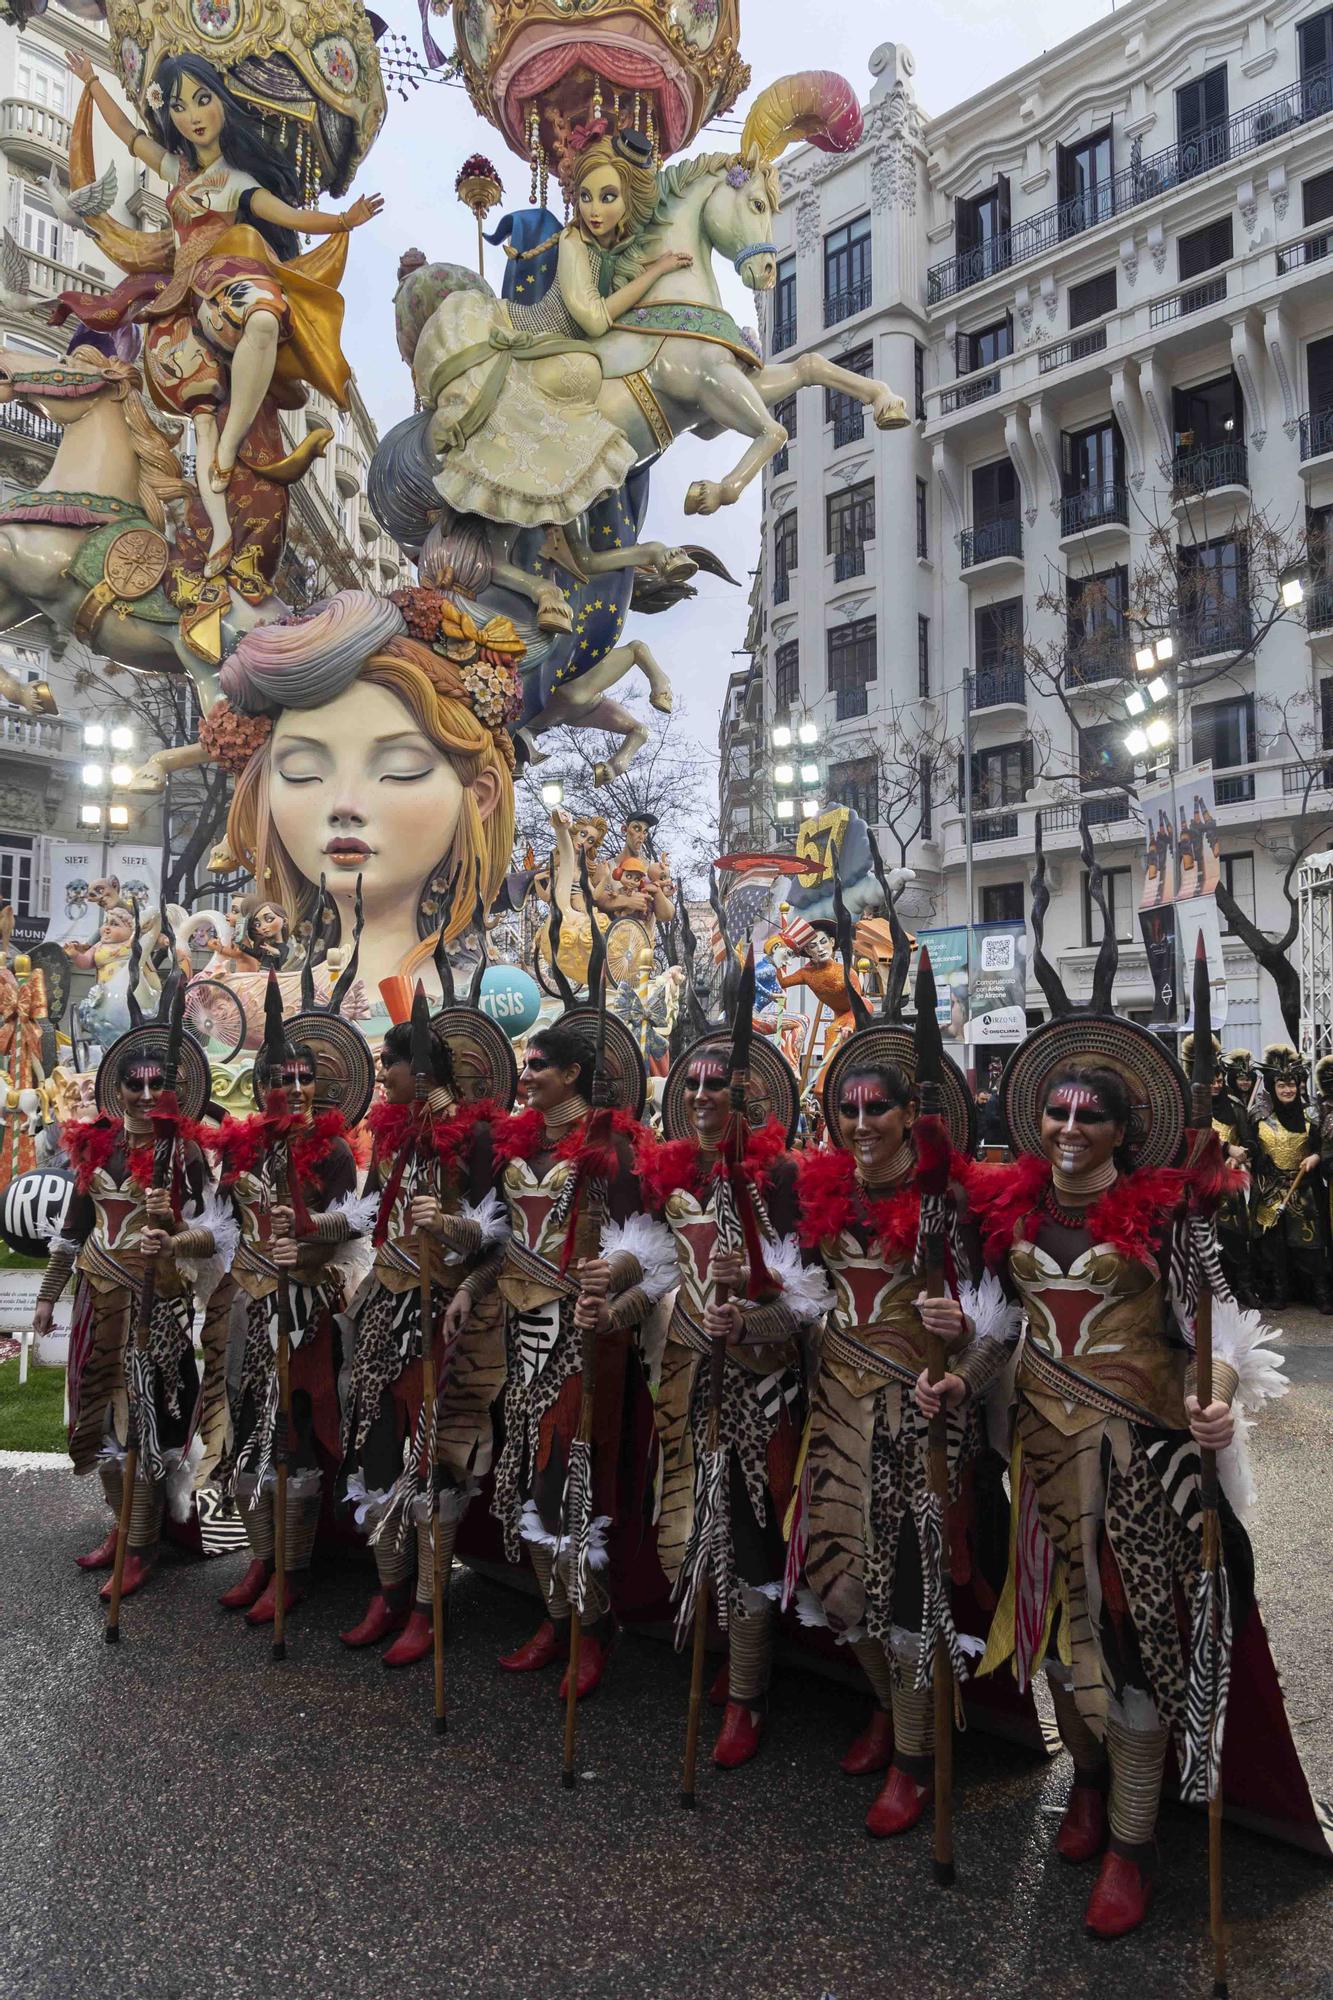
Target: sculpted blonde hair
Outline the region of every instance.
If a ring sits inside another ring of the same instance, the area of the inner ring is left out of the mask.
[[[369,657],[358,672],[355,682],[384,689],[403,705],[424,735],[445,753],[464,790],[458,823],[448,850],[430,859],[423,868],[422,891],[442,868],[456,869],[459,886],[443,933],[448,943],[465,933],[474,916],[472,887],[480,863],[481,893],[489,908],[510,864],[515,821],[512,769],[493,733],[475,716],[457,668],[428,648],[408,638],[394,638]],[[315,887],[298,871],[271,822],[269,799],[272,737],[253,755],[238,781],[227,822],[227,840],[238,861],[254,875],[264,897],[282,904],[293,923]],[[497,789],[496,807],[484,821],[471,788],[485,772],[494,776]],[[438,933],[432,933],[408,956],[400,970],[408,976],[429,962]]]

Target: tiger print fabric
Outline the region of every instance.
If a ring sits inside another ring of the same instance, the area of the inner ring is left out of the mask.
[[[202,1378],[195,1429],[202,1451],[195,1473],[195,1491],[211,1482],[229,1447],[231,1422],[227,1385],[228,1353],[237,1288],[229,1274],[216,1283],[205,1306],[200,1338],[203,1358]]]
[[[507,1376],[503,1415],[504,1445],[496,1468],[491,1512],[502,1528],[507,1560],[519,1562],[523,1545],[519,1524],[539,1460],[541,1424],[568,1380],[580,1371],[582,1364],[582,1338],[573,1323],[572,1304],[561,1308],[559,1332],[541,1371],[532,1382],[526,1376],[513,1323],[507,1331]]]
[[[91,1327],[90,1348],[79,1378],[76,1412],[69,1440],[69,1451],[76,1476],[93,1471],[105,1436],[112,1435],[122,1447],[129,1443],[129,1405],[126,1381],[126,1365],[136,1301],[133,1293],[119,1288],[91,1288]],[[159,1298],[154,1303],[147,1344],[158,1417],[159,1442],[164,1447],[182,1445],[194,1405],[183,1409],[187,1358],[192,1356],[192,1306],[187,1296]],[[192,1359],[189,1370],[193,1387]]]

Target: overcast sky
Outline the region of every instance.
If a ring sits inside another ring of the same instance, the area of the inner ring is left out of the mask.
[[[463,88],[427,83],[405,101],[391,96],[389,116],[356,191],[378,189],[387,197],[384,215],[355,234],[349,259],[346,349],[367,402],[382,430],[411,410],[411,380],[396,351],[389,307],[399,255],[415,244],[433,259],[474,263],[475,223],[452,194],[455,174],[467,154],[478,149],[492,157],[504,178],[507,207],[526,203],[527,173],[492,129],[477,119]],[[1108,0],[1030,0],[1017,10],[1010,0],[940,0],[923,15],[849,0],[815,8],[806,0],[742,0],[742,45],[758,87],[801,68],[837,68],[865,100],[870,91],[869,54],[910,19],[918,99],[928,115],[939,114],[1106,14]],[[757,479],[742,502],[702,523],[683,516],[682,501],[692,478],[719,474],[740,455],[736,438],[707,444],[685,436],[653,477],[648,533],[659,540],[706,540],[742,584],[739,590],[703,577],[696,601],[655,619],[636,621],[673,681],[691,731],[713,756],[721,695],[745,634],[747,577],[756,560],[760,487]],[[391,25],[419,45],[418,10],[408,0],[376,0]],[[724,296],[742,324],[755,324],[753,302],[730,271],[718,265]],[[488,250],[489,274],[497,288],[502,278],[502,253]]]

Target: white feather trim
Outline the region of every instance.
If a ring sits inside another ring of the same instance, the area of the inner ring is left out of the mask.
[[[73,1239],[65,1236],[54,1229],[45,1236],[49,1256],[65,1254],[77,1257],[82,1246]]]
[[[347,1478],[346,1499],[349,1506],[353,1507],[355,1525],[359,1528],[364,1526],[370,1516],[382,1510],[389,1497],[389,1489],[367,1489],[363,1474],[353,1473]]]
[[[196,1470],[204,1455],[203,1440],[196,1435],[191,1440],[187,1451],[183,1454],[178,1450],[169,1450],[163,1455],[166,1467],[165,1492],[167,1508],[172,1519],[180,1523],[188,1521],[194,1501],[194,1486]]]
[[[821,1602],[810,1588],[803,1587],[797,1592],[795,1604],[798,1621],[801,1625],[811,1628],[833,1631]],[[857,1643],[866,1636],[864,1624],[859,1623],[843,1633],[834,1633],[835,1642],[840,1645]]]
[[[191,1283],[197,1305],[202,1310],[221,1279],[231,1268],[240,1240],[240,1229],[230,1203],[210,1189],[205,1192],[198,1214],[183,1219],[184,1228],[205,1228],[213,1238],[213,1252],[205,1258],[179,1258],[178,1267]]]
[[[530,1500],[525,1504],[520,1521],[520,1536],[522,1540],[547,1548],[551,1551],[557,1562],[567,1554],[570,1546],[570,1537],[556,1535],[550,1532],[542,1521],[535,1502]],[[609,1562],[606,1533],[611,1524],[609,1516],[598,1516],[591,1520],[589,1528],[589,1558],[592,1569],[604,1569]]]
[[[780,1602],[783,1586],[781,1580],[758,1586],[752,1586],[742,1581],[740,1583],[740,1596],[743,1609],[750,1614],[762,1611],[770,1604],[776,1605]]]
[[[380,1198],[378,1194],[360,1195],[351,1192],[336,1199],[324,1213],[346,1216],[351,1237],[361,1237],[373,1228],[378,1212]]]
[[[1240,1308],[1233,1301],[1213,1300],[1212,1344],[1214,1357],[1236,1369],[1239,1379],[1232,1404],[1235,1426],[1232,1444],[1218,1456],[1218,1478],[1236,1514],[1244,1520],[1257,1497],[1249,1451],[1249,1438],[1256,1412],[1267,1402],[1285,1396],[1290,1384],[1281,1371],[1285,1358],[1269,1345],[1277,1330],[1265,1325],[1257,1312]]]
[[[964,1283],[959,1286],[958,1301],[968,1319],[973,1323],[975,1341],[999,1339],[1006,1345],[1017,1339],[1021,1324],[1022,1308],[1020,1302],[1008,1300],[998,1277],[992,1272],[987,1272],[978,1285]]]
[[[804,1264],[797,1235],[791,1234],[779,1240],[763,1239],[763,1252],[765,1263],[770,1273],[781,1285],[782,1301],[801,1323],[811,1323],[833,1308],[835,1297],[821,1266]]]
[[[511,1233],[509,1211],[493,1189],[488,1191],[477,1205],[463,1202],[457,1211],[461,1219],[477,1224],[481,1231],[481,1250],[487,1250],[506,1241]]]
[[[600,1247],[602,1258],[609,1260],[621,1252],[636,1259],[642,1273],[640,1287],[652,1303],[661,1298],[678,1283],[678,1269],[674,1242],[669,1230],[654,1218],[638,1212],[621,1224],[610,1220],[603,1228]]]

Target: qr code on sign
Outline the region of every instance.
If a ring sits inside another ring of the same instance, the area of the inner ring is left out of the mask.
[[[992,972],[1007,972],[1013,969],[1015,961],[1015,939],[1011,936],[992,936],[981,939],[981,970]]]

